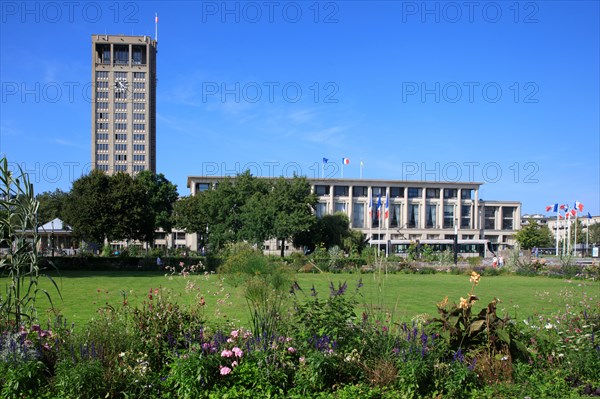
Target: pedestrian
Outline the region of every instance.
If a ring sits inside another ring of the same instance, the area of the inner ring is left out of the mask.
[[[498,264],[498,259],[495,255],[492,260],[492,264],[493,268],[496,268]]]
[[[498,265],[499,267],[503,267],[504,265],[504,259],[502,255],[500,255],[498,259]]]
[[[156,263],[158,267],[162,266],[162,261],[160,257],[157,257]]]

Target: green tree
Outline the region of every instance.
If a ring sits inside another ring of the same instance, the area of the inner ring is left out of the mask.
[[[589,224],[589,241],[590,245],[592,244],[596,244],[596,245],[600,244],[600,223]]]
[[[177,186],[173,184],[162,174],[156,174],[150,171],[146,170],[139,173],[134,179],[141,184],[145,191],[145,195],[147,196],[149,205],[149,213],[147,217],[153,220],[154,229],[161,228],[167,232],[171,231],[174,223],[173,216],[173,208],[178,198]]]
[[[541,248],[553,246],[553,238],[550,229],[546,226],[539,226],[537,222],[533,219],[531,217],[526,225],[525,225],[516,233],[515,238],[519,243],[523,249],[531,249],[535,247],[541,247]]]
[[[153,239],[155,227],[149,196],[143,183],[126,173],[118,173],[110,177],[109,184],[109,199],[111,207],[111,215],[112,215],[109,233],[110,238],[117,239],[148,241]]]
[[[45,192],[37,195],[36,198],[39,203],[38,216],[38,225],[41,225],[50,221],[56,218],[64,219],[63,213],[69,198],[69,194],[57,188],[54,192]]]
[[[317,201],[316,195],[311,192],[310,185],[305,177],[294,176],[294,179],[287,179],[282,177],[276,180],[270,193],[270,202],[274,210],[273,223],[273,227],[271,238],[275,238],[281,242],[281,256],[284,257],[285,246],[285,242],[288,238],[292,240],[298,235],[308,231],[314,223],[314,206]]]
[[[101,243],[106,239],[112,239],[112,225],[114,216],[112,212],[112,205],[110,202],[110,177],[103,172],[98,170],[93,170],[89,174],[74,181],[64,211],[65,222],[72,226],[75,235],[89,242]]]

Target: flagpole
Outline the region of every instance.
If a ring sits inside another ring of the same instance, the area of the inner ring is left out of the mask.
[[[557,220],[556,227],[556,251],[555,255],[558,256],[559,252],[559,211],[558,206],[555,206],[556,210],[556,222]]]
[[[577,256],[577,225],[578,217],[577,213],[578,209],[576,208],[575,220],[574,237],[574,254],[576,258]]]
[[[363,173],[363,167],[364,165],[362,159],[360,162],[360,171],[359,175],[360,179],[362,179]]]
[[[344,163],[345,163],[343,159],[341,169],[341,178],[343,179]]]
[[[570,243],[571,235],[571,228],[570,217],[570,213],[568,213],[567,220],[567,231],[568,235],[567,246],[567,255],[570,255],[571,253],[571,241]]]
[[[588,256],[589,246],[589,223],[590,219],[588,218],[587,224],[586,235],[586,240],[585,255]]]

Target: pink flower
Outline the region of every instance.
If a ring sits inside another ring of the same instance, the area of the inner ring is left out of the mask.
[[[233,356],[233,352],[230,350],[226,349],[222,351],[221,356],[224,357],[228,358]]]
[[[241,358],[243,355],[243,351],[239,348],[238,347],[234,347],[232,350],[236,357]]]
[[[230,337],[237,338],[238,338],[239,334],[239,331],[237,330],[232,330],[234,331],[231,331],[230,335],[232,336]]]
[[[224,375],[228,375],[232,371],[229,367],[223,366],[219,366],[220,368],[220,374],[224,376]]]
[[[237,361],[233,361],[232,363],[232,367],[235,368],[237,365],[238,367],[238,362]]]
[[[286,350],[291,354],[292,354],[296,353],[296,349],[292,347],[290,347]]]

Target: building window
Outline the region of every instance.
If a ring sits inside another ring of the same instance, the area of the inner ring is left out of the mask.
[[[133,135],[133,140],[136,141],[145,141],[145,134],[135,133]]]
[[[136,90],[145,90],[145,82],[140,82],[134,81],[133,84],[133,89]]]
[[[445,188],[444,191],[444,199],[456,199],[458,190],[457,189],[449,188]]]
[[[502,229],[505,230],[513,230],[514,228],[514,220],[515,208],[513,207],[502,207]]]
[[[391,204],[389,209],[390,227],[400,227],[401,225],[401,204]]]
[[[127,92],[125,91],[115,91],[114,96],[115,99],[126,99],[127,97]]]
[[[108,89],[108,81],[99,81],[97,82],[96,83],[96,87],[99,88],[103,88]]]
[[[99,99],[108,99],[108,92],[106,91],[97,91],[96,94],[96,98]]]
[[[104,141],[108,140],[108,133],[96,133],[96,139],[99,141]]]
[[[108,102],[97,102],[96,105],[97,109],[100,110],[108,110]]]
[[[421,196],[421,188],[408,187],[408,198],[420,198]]]
[[[96,119],[99,120],[104,120],[109,118],[109,113],[105,112],[98,112],[97,110],[96,115]]]
[[[455,219],[454,212],[454,205],[449,205],[445,204],[443,210],[444,208],[444,215],[443,228],[450,228],[454,227],[454,217]]]
[[[352,227],[357,228],[363,228],[364,226],[365,217],[364,208],[364,204],[362,203],[354,203],[353,206],[353,214]]]
[[[133,105],[133,109],[136,111],[144,111],[145,109],[145,103],[134,103]]]
[[[118,112],[114,114],[115,116],[115,120],[126,120],[127,118],[127,113],[122,112]]]
[[[115,165],[115,171],[120,172],[127,172],[127,165]]]
[[[133,99],[136,100],[145,100],[145,93],[141,92],[136,92],[134,93],[133,94]]]
[[[140,172],[144,170],[145,170],[145,166],[143,165],[133,165],[133,171],[136,172]]]
[[[115,151],[119,151],[122,152],[127,151],[127,144],[115,144],[114,147]]]
[[[127,134],[123,133],[117,133],[119,134],[115,134],[115,141],[126,141],[127,139]]]
[[[404,188],[402,187],[390,187],[390,197],[393,198],[400,198],[404,196]]]
[[[334,211],[335,213],[339,212],[346,213],[347,211],[347,204],[344,202],[336,202],[334,205]]]
[[[115,80],[127,80],[127,72],[118,71],[114,73],[114,76]]]
[[[127,124],[125,123],[115,123],[114,125],[114,129],[117,130],[127,130]]]
[[[127,155],[123,154],[115,154],[115,161],[127,161]]]
[[[318,203],[315,205],[315,209],[317,218],[321,218],[325,215],[327,214],[327,204],[325,203]]]
[[[460,227],[463,228],[470,229],[471,227],[471,209],[472,209],[471,205],[461,205],[461,223]]]
[[[407,222],[408,228],[419,228],[419,204],[409,204],[408,207],[408,220]]]
[[[349,196],[349,186],[334,186],[334,196]]]
[[[108,71],[96,71],[96,79],[107,79],[108,77]]]
[[[143,113],[134,113],[133,116],[133,120],[136,121],[144,121],[145,119],[145,114]]]
[[[96,154],[96,159],[99,161],[108,161],[108,154],[104,154],[98,153],[100,154]]]
[[[143,123],[134,123],[133,125],[133,129],[137,131],[144,131],[145,129],[145,124]]]
[[[210,188],[210,183],[196,183],[196,192],[201,192],[208,191]]]
[[[384,197],[386,196],[386,188],[384,187],[372,187],[372,196],[375,197],[379,196]]]
[[[145,78],[145,72],[133,72],[133,79],[136,80],[144,80]]]
[[[484,227],[485,229],[494,230],[496,229],[496,221],[495,223],[497,207],[484,206]]]
[[[473,194],[473,190],[471,189],[462,189],[461,192],[461,199],[472,199]]]
[[[133,150],[137,152],[141,152],[145,151],[145,145],[143,144],[133,144]]]
[[[96,165],[96,169],[103,171],[108,172],[108,165],[98,164]]]
[[[427,188],[426,191],[426,198],[431,199],[435,199],[440,197],[440,189],[436,188]]]
[[[427,204],[426,207],[426,228],[437,228],[436,219],[437,221],[437,205],[433,204]]]
[[[124,65],[129,64],[129,46],[127,45],[114,45],[114,59],[115,57],[114,63],[120,65]]]
[[[326,185],[315,185],[315,194],[318,196],[322,196],[329,195],[330,193],[330,186]]]
[[[146,63],[146,46],[135,45],[133,46],[132,47],[132,63],[135,65],[145,65]]]
[[[134,154],[133,157],[134,162],[144,162],[145,160],[145,155],[143,154]]]
[[[96,150],[99,151],[108,151],[108,144],[96,144]]]
[[[123,102],[116,102],[114,105],[116,110],[122,111],[123,110],[127,110],[127,103]]]
[[[352,190],[353,190],[353,197],[367,197],[368,193],[368,187],[364,186],[354,186]]]
[[[96,129],[99,130],[108,130],[109,123],[96,123]]]

